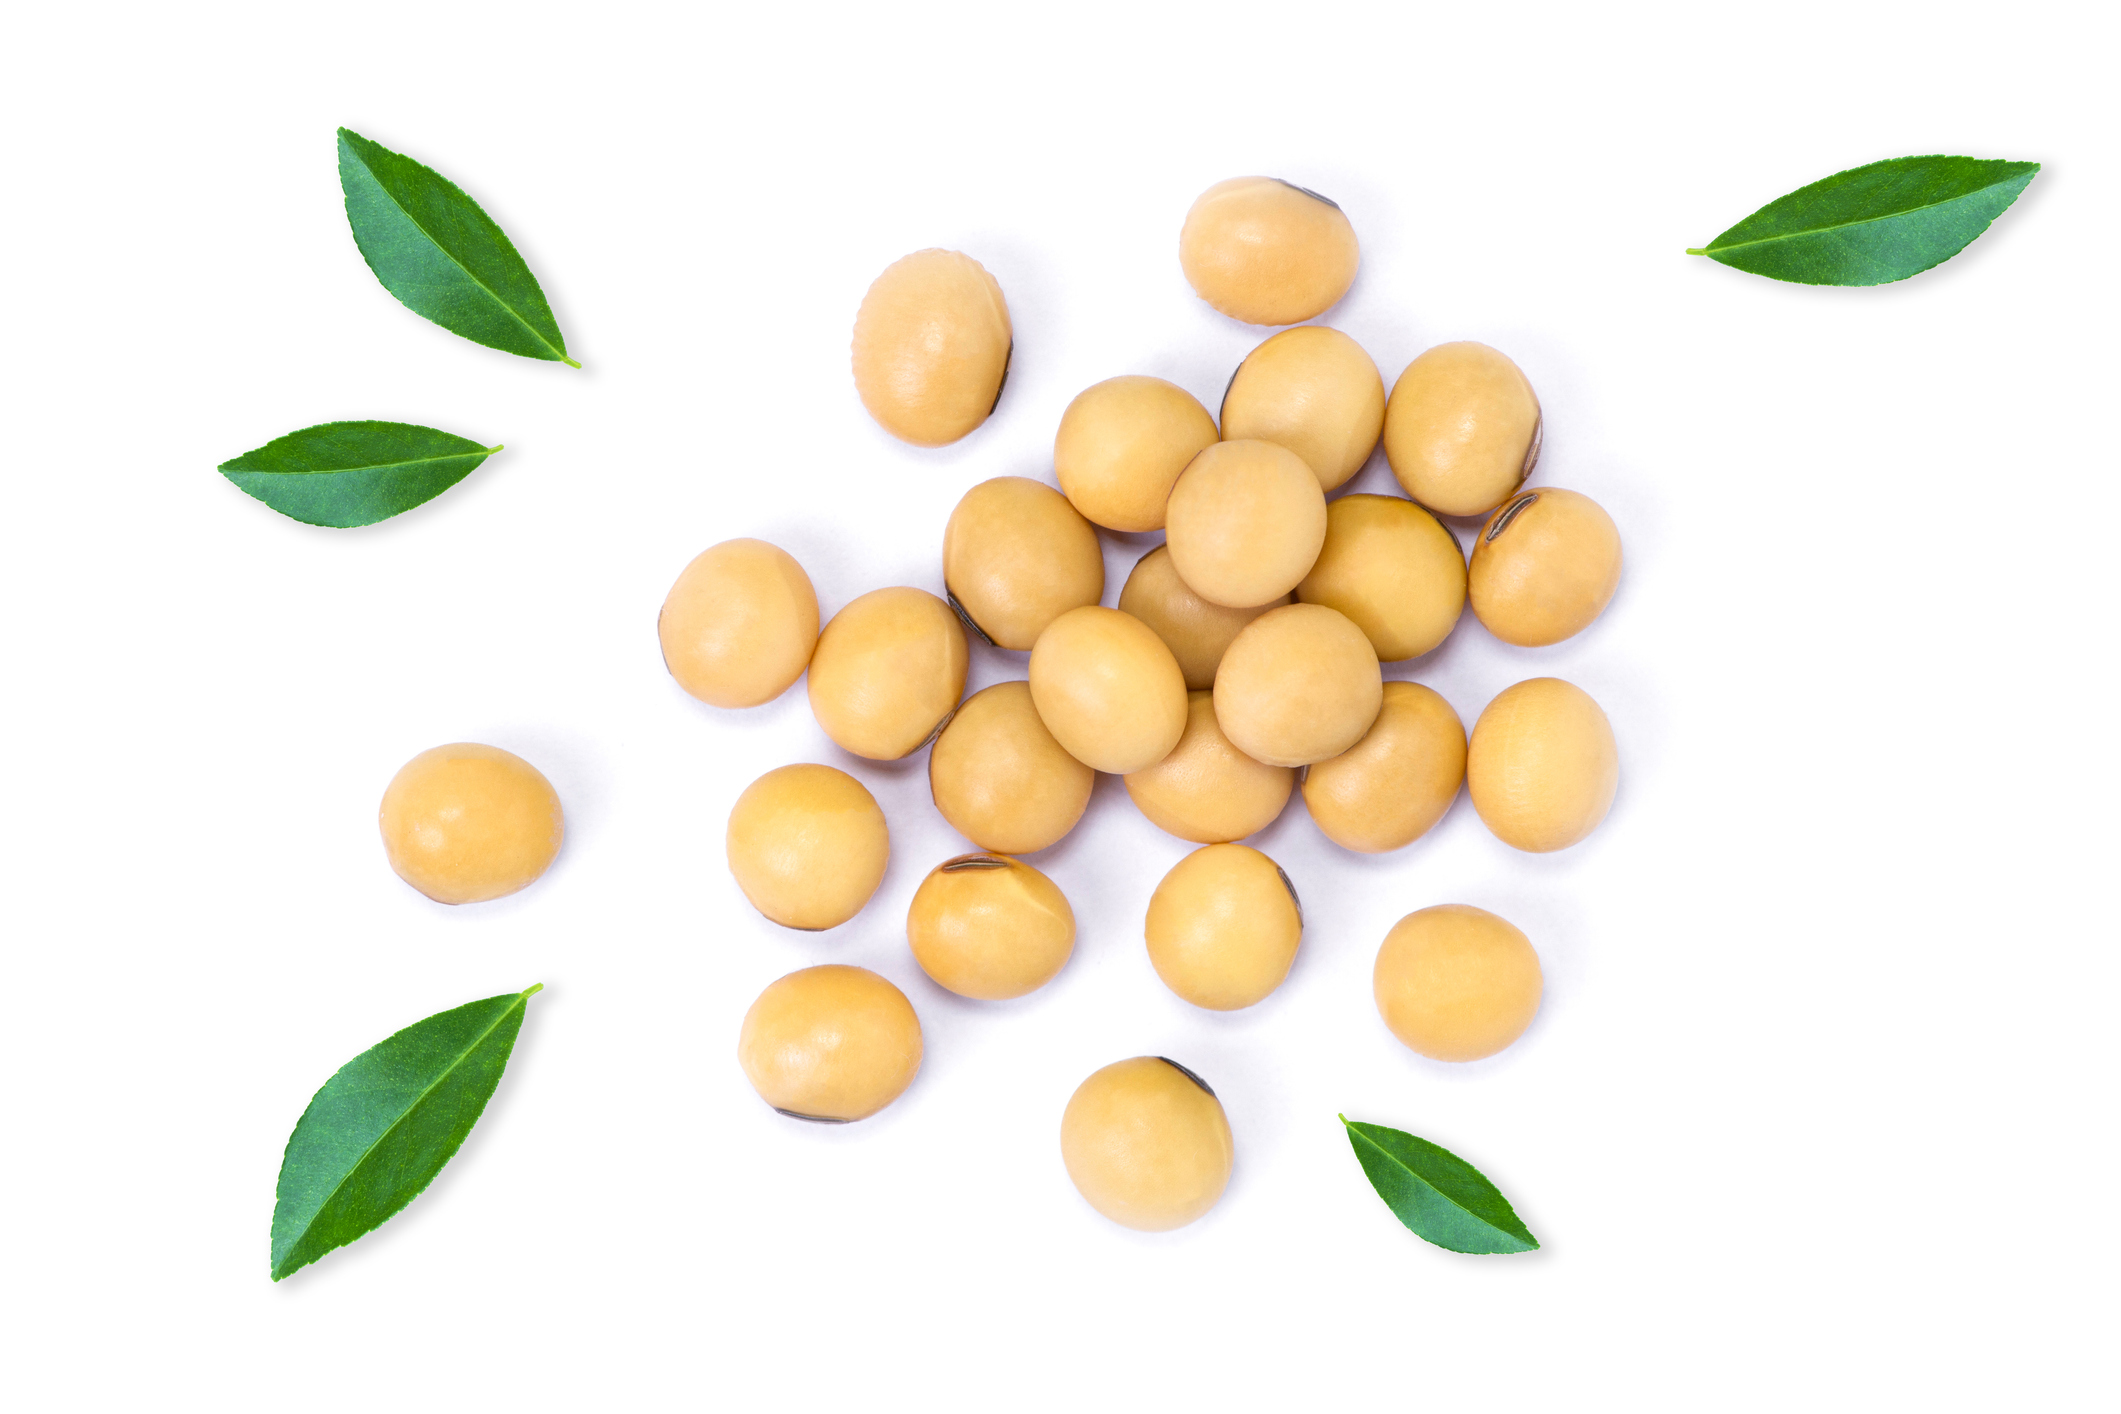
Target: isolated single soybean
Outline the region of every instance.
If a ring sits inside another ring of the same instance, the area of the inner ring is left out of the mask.
[[[928,772],[932,801],[950,825],[981,849],[1012,855],[1034,853],[1055,844],[1072,830],[1088,806],[1096,772],[1067,752],[1040,718],[1027,681],[1017,680],[993,685],[966,699],[930,749]]]
[[[1189,692],[1211,688],[1224,653],[1244,627],[1269,610],[1291,601],[1290,594],[1249,608],[1231,608],[1206,601],[1188,587],[1178,573],[1167,546],[1158,546],[1139,559],[1121,590],[1117,608],[1141,620],[1168,646],[1179,663]]]
[[[1048,623],[1069,609],[1099,603],[1104,589],[1103,554],[1094,529],[1060,492],[1030,478],[1005,476],[980,483],[964,494],[946,525],[943,556],[945,585],[950,599],[970,625],[995,647],[1027,652]]]
[[[739,1035],[738,1060],[753,1088],[769,1105],[790,1118],[840,1123],[866,1119],[896,1100],[914,1080],[923,1059],[923,1034],[913,1006],[893,983],[866,968],[824,964],[790,973],[766,987],[747,1012]]]
[[[1320,605],[1297,603],[1269,611],[1240,632],[1222,660],[1212,691],[1216,715],[1225,736],[1243,753],[1269,765],[1304,766],[1336,756],[1354,746],[1371,727],[1381,707],[1383,683],[1377,656],[1364,632],[1339,612]]]
[[[1466,904],[1446,904],[1420,910],[1396,922],[1381,945],[1373,970],[1373,990],[1378,1010],[1390,1030],[1407,1047],[1431,1059],[1452,1062],[1476,1061],[1505,1049],[1525,1031],[1538,1011],[1544,986],[1538,955],[1524,933],[1497,915]]]
[[[884,814],[867,788],[842,770],[821,764],[801,763],[770,770],[745,789],[731,810],[725,840],[728,867],[746,898],[769,920],[797,930],[818,931],[835,927],[856,916],[881,883],[889,857],[889,833]]]
[[[1623,562],[1619,533],[1610,516],[1590,497],[1560,488],[1546,487],[1516,495],[1490,518],[1475,541],[1468,574],[1468,595],[1477,618],[1499,639],[1517,646],[1539,647],[1561,642],[1588,627],[1606,608],[1618,586]]]
[[[1200,848],[1174,865],[1153,893],[1143,925],[1149,957],[1160,978],[1178,997],[1207,1010],[1230,1011],[1257,1005],[1280,986],[1293,966],[1303,931],[1302,909],[1287,875],[1265,853],[1241,844],[1219,843]]]
[[[1069,960],[1075,942],[1075,918],[1066,897],[1046,875],[1030,866],[1001,854],[979,853],[954,857],[931,871],[914,895],[907,918],[908,943],[922,970],[940,986],[958,995],[980,1000],[1007,1000],[1025,995],[1048,984]]]
[[[1477,720],[1468,744],[1467,783],[1474,806],[1492,833],[1512,847],[1529,852],[1548,852],[1574,846],[1603,821],[1616,794],[1618,779],[1617,745],[1607,716],[1586,691],[1563,680],[1546,676],[1514,684],[1491,701]]]
[[[1505,354],[1483,343],[1464,341],[1437,345],[1414,359],[1396,381],[1387,404],[1383,441],[1390,466],[1407,495],[1440,515],[1485,516],[1511,495],[1535,469],[1541,450],[1543,425],[1540,404],[1527,377]]]
[[[722,708],[748,708],[779,698],[806,670],[819,635],[820,611],[812,583],[800,564],[784,550],[760,539],[740,538],[713,545],[690,562],[669,591],[656,624],[665,665],[680,687],[697,699]]]
[[[1169,1231],[1193,1223],[1213,1208],[1226,1188],[1233,1165],[1234,1145],[1228,1120],[1216,1094],[1196,1073],[1164,1057],[1140,1056],[1105,1066],[1088,1077],[1071,1096],[1061,1121],[1061,1150],[1066,1171],[1080,1194],[1101,1215],[1122,1226],[1141,1231]]]
[[[1195,292],[1218,312],[1249,324],[1292,325],[1324,313],[1347,294],[1360,264],[1360,246],[1351,223],[1337,203],[1313,191],[1276,178],[1248,176],[1217,182],[1198,197],[1186,216],[1180,235],[1180,266]]]
[[[523,758],[497,747],[475,743],[455,743],[424,750],[401,767],[386,788],[379,811],[379,825],[388,861],[400,878],[434,901],[453,905],[493,900],[524,889],[547,871],[563,844],[564,822],[560,799],[544,775]]]
[[[1308,812],[1323,834],[1343,847],[1368,854],[1400,849],[1427,833],[1446,813],[1465,778],[1467,741],[1462,722],[1446,700],[1425,685],[1395,680],[1384,684],[1381,709],[1374,723],[1355,747],[1307,768],[1301,788]]]
[[[1210,691],[1189,692],[1187,725],[1178,744],[1164,759],[1124,777],[1125,789],[1142,814],[1159,828],[1182,839],[1208,845],[1238,840],[1259,832],[1280,815],[1294,788],[1296,773],[1292,768],[1263,764],[1237,750],[1218,725]]]
[[[888,433],[910,444],[931,448],[955,442],[980,426],[997,406],[1013,352],[1013,333],[1006,302],[997,281],[974,258],[959,252],[929,248],[907,256],[888,267],[870,286],[857,313],[852,342],[853,379],[866,410]]]
[[[1294,591],[1298,601],[1321,604],[1341,612],[1364,631],[1381,661],[1400,661],[1424,655],[1442,644],[1460,619],[1467,597],[1467,562],[1455,536],[1432,515],[1407,499],[1356,493],[1329,504],[1326,537],[1315,563]]]
[[[1298,454],[1315,473],[1324,492],[1338,488],[1360,471],[1380,442],[1385,415],[1386,391],[1376,364],[1355,340],[1340,331],[1322,326],[1308,325],[1281,331],[1261,343],[1240,363],[1227,388],[1218,414],[1223,440],[1265,440]]]
[[[823,629],[811,660],[808,687],[809,703],[822,730],[843,749],[869,759],[896,761],[931,741],[960,701],[969,665],[969,648],[958,616],[942,599],[918,588],[899,586],[865,593],[841,609]]]
[[[1175,568],[1186,585],[1204,599],[1233,609],[1265,605],[1292,592],[1315,564],[1327,532],[1328,514],[1324,496],[1308,466],[1294,453],[1266,441],[1221,442],[1200,452],[1172,488],[1167,511],[1167,545]]]
[[[1199,452],[1219,440],[1215,422],[1198,400],[1172,382],[1144,375],[1126,375],[1098,382],[1075,397],[1064,412],[1054,442],[1054,469],[1060,488],[1080,513],[1095,524],[1120,532],[1146,532],[1164,528],[1166,504],[1175,481]]]
[[[1179,743],[1187,718],[1187,696],[1183,677],[1169,648],[1141,622],[1117,610],[1088,605],[1058,617],[1040,637],[1029,663],[1029,687],[1039,716],[1064,749],[1093,770],[1123,775],[1160,761]]]

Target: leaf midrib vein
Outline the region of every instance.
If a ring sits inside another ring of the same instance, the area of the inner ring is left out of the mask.
[[[404,459],[390,462],[294,470],[284,470],[260,468],[224,467],[224,471],[230,470],[243,474],[296,475],[337,475],[404,467],[411,467],[475,456],[483,457],[492,455],[494,449],[478,448],[471,451],[459,452],[439,456]]]
[[[422,236],[470,281],[543,347],[550,351],[561,361],[567,361],[564,349],[556,348],[503,298],[470,270],[423,224],[417,216],[395,197],[363,155],[355,150],[356,159],[380,192]],[[467,202],[472,199],[465,193]]]
[[[1855,221],[1849,221],[1740,242],[1725,246],[1713,245],[1703,249],[1703,254],[1714,255],[1759,245],[1776,243],[1898,219],[1921,212],[1933,210],[1971,198],[2005,184],[2006,180],[1987,183],[1983,186],[1946,199]]]
[[[526,1004],[527,994],[519,994],[511,1005],[507,1007],[444,1068],[363,1151],[325,1198],[318,1204],[301,1230],[301,1236],[306,1237],[337,1195],[363,1166],[375,1149],[401,1126],[464,1061],[479,1046],[487,1039],[510,1014]],[[300,1239],[288,1249],[292,1256]]]
[[[1517,1236],[1471,1210],[1375,1141],[1350,1125],[1350,1131],[1359,1139],[1455,1209],[1487,1228],[1518,1240]]]

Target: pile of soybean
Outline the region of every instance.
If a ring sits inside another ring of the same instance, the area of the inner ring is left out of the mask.
[[[1508,356],[1481,343],[1447,343],[1419,355],[1390,389],[1358,343],[1315,319],[1347,293],[1360,260],[1355,231],[1337,204],[1293,184],[1255,176],[1218,183],[1195,202],[1180,234],[1181,266],[1198,295],[1234,320],[1287,328],[1256,346],[1233,376],[1217,418],[1175,384],[1125,375],[1088,387],[1067,407],[1054,441],[1056,483],[998,477],[967,490],[944,530],[944,600],[916,587],[877,588],[823,624],[809,576],[786,551],[752,538],[714,545],[684,569],[665,602],[658,628],[668,670],[695,698],[729,709],[770,702],[805,674],[816,722],[846,752],[891,761],[928,747],[933,804],[978,851],[939,863],[916,891],[905,929],[915,960],[938,985],[971,999],[1013,999],[1047,984],[1071,957],[1074,916],[1060,887],[1018,857],[1053,846],[1082,818],[1098,771],[1117,774],[1148,821],[1201,847],[1174,867],[1144,904],[1147,953],[1163,983],[1192,1005],[1224,1011],[1258,1004],[1289,974],[1303,930],[1302,906],[1280,867],[1240,841],[1270,824],[1298,790],[1319,830],[1349,851],[1395,851],[1429,831],[1465,783],[1487,828],[1521,851],[1566,849],[1601,823],[1618,785],[1615,740],[1600,706],[1568,681],[1536,677],[1500,693],[1467,734],[1448,702],[1423,684],[1383,680],[1380,664],[1421,657],[1443,643],[1466,607],[1509,644],[1549,646],[1585,629],[1613,597],[1623,562],[1615,524],[1588,496],[1526,482],[1540,458],[1542,416],[1532,385]],[[944,446],[980,426],[996,405],[1014,346],[1005,297],[991,274],[964,253],[925,249],[886,268],[863,300],[852,337],[855,387],[878,424],[913,445]],[[1217,1202],[1232,1166],[1232,1134],[1211,1086],[1169,1058],[1136,1056],[1085,1079],[1061,1117],[1062,1159],[1083,1197],[1114,1222],[1151,1231],[1189,1224]],[[825,964],[774,981],[747,1013],[738,1046],[742,1068],[764,1101],[795,1119],[849,1123],[881,1111],[911,1083],[922,1058],[921,1024],[905,995],[873,971]],[[772,769],[743,792],[728,818],[727,862],[747,899],[788,928],[825,931],[856,917],[882,880],[890,847],[886,817],[860,781],[823,763]],[[1512,1044],[1537,1013],[1542,987],[1538,954],[1522,931],[1483,909],[1448,903],[1405,916],[1381,942],[1373,998],[1386,1026],[1413,1051],[1444,1061],[1474,1061]],[[963,698],[970,632],[987,645],[1030,653],[1028,675]],[[1108,607],[1099,530],[1164,533]],[[1331,493],[1361,470],[1380,441],[1405,497]],[[1468,560],[1438,516],[1484,517]]]

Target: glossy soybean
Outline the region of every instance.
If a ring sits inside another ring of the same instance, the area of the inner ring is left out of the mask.
[[[994,684],[966,700],[930,749],[928,773],[932,799],[949,824],[980,848],[1011,855],[1033,853],[1059,842],[1084,815],[1094,784],[1096,772],[1067,753],[1041,719],[1026,681]]]
[[[865,905],[882,880],[889,857],[889,837],[885,817],[870,792],[855,778],[833,767],[805,763],[771,770],[747,787],[732,808],[724,841],[730,871],[749,901],[772,922],[807,931],[829,929],[850,920]]]
[[[861,967],[826,965],[798,970],[769,985],[749,1008],[742,1024],[738,1048],[740,1065],[760,1098],[790,1118],[842,1123],[868,1118],[898,1098],[916,1077],[924,1055],[919,1019],[904,994],[888,980]]]
[[[1244,754],[1269,765],[1303,766],[1335,756],[1355,745],[1370,728],[1381,708],[1383,683],[1376,653],[1361,630],[1337,611],[1319,605],[1298,603],[1272,610],[1247,626],[1230,646],[1217,673],[1213,696],[1217,719],[1225,736]]]
[[[914,587],[894,587],[863,594],[836,613],[821,634],[810,665],[808,693],[814,716],[827,735],[846,751],[869,759],[896,760],[928,743],[959,703],[969,665],[969,649],[959,617],[942,599]]]
[[[1226,441],[1201,451],[1172,488],[1167,513],[1167,544],[1174,567],[1189,589],[1207,601],[1232,608],[1260,607],[1291,593],[1314,566],[1327,533],[1328,511],[1317,480],[1300,456],[1271,442]]]
[[[386,788],[379,811],[379,825],[389,864],[405,882],[435,901],[452,905],[492,900],[517,892],[541,877],[559,852],[565,834],[561,803],[547,779],[525,760],[500,748],[474,743],[457,743],[424,750],[401,767]]]
[[[1491,1056],[1515,1042],[1536,1016],[1544,987],[1538,955],[1524,933],[1497,915],[1468,905],[1450,904],[1420,910],[1401,919],[1386,936],[1373,968],[1373,992],[1380,1014],[1395,1037],[1417,1053],[1439,1061],[1466,1062]]]
[[[955,994],[979,1000],[1007,1000],[1026,995],[1050,982],[1068,961],[1075,943],[1075,915],[1060,889],[1039,870],[1000,854],[961,855],[935,868],[921,884],[910,906],[907,924],[909,944],[918,963],[934,982]]]
[[[1302,789],[1307,809],[1323,834],[1344,848],[1371,854],[1399,849],[1421,837],[1445,815],[1465,778],[1466,734],[1458,715],[1440,695],[1422,684],[1396,681],[1384,683],[1380,713],[1364,737],[1346,752],[1308,767]]]
[[[1177,746],[1161,761],[1125,776],[1126,791],[1145,817],[1165,832],[1201,844],[1236,841],[1266,828],[1285,808],[1297,776],[1292,768],[1264,764],[1245,755],[1230,742],[1217,723],[1211,692],[1189,692],[1187,726]]]
[[[959,502],[946,525],[943,554],[945,583],[950,599],[969,624],[992,645],[1027,652],[1048,623],[1069,609],[1100,602],[1105,584],[1102,550],[1093,527],[1059,491],[1028,478],[1009,476],[978,483]]]
[[[1014,347],[1007,304],[997,282],[975,259],[958,252],[928,248],[889,265],[869,288],[857,314],[852,345],[854,379],[864,407],[887,432],[908,443],[931,448],[959,440],[983,423],[997,405]]]
[[[1387,395],[1376,364],[1355,340],[1340,331],[1322,326],[1303,326],[1278,332],[1256,347],[1237,368],[1225,393],[1219,414],[1224,440],[1265,440],[1298,454],[1314,472],[1325,492],[1339,487],[1360,471],[1380,442]]]
[[[1294,963],[1302,933],[1302,914],[1292,886],[1274,861],[1253,847],[1222,842],[1194,851],[1170,870],[1152,895],[1144,925],[1149,957],[1160,978],[1178,997],[1206,1009],[1228,1011],[1256,1005],[1280,986]]]
[[[1062,615],[1047,628],[1032,651],[1029,669],[1030,690],[1040,718],[1064,750],[1094,770],[1123,775],[1160,761],[1179,743],[1188,716],[1185,683],[1173,654],[1149,628],[1125,613],[1101,607],[1083,607]]]
[[[1394,474],[1409,496],[1440,515],[1485,516],[1511,495],[1536,467],[1542,443],[1542,409],[1528,379],[1506,355],[1484,344],[1466,341],[1438,345],[1413,360],[1395,383],[1387,407],[1382,441]]]
[[[1360,261],[1359,244],[1351,223],[1336,202],[1280,179],[1252,176],[1224,180],[1207,189],[1190,208],[1180,234],[1180,264],[1194,291],[1217,311],[1244,322],[1263,325],[1295,324],[1323,313],[1342,298],[1353,283]]]
[[[1622,550],[1617,528],[1603,508],[1587,496],[1549,486],[1515,496],[1491,517],[1474,543],[1467,588],[1473,609],[1484,626],[1499,639],[1518,646],[1539,647],[1561,642],[1588,627],[1604,610],[1616,591],[1622,570]]]
[[[1359,494],[1342,497],[1329,505],[1327,534],[1316,562],[1295,591],[1299,601],[1321,604],[1341,612],[1363,630],[1381,661],[1400,661],[1426,654],[1442,644],[1461,617],[1467,596],[1466,560],[1454,535],[1422,507],[1400,497]]]
[[[1607,716],[1587,692],[1564,680],[1548,677],[1517,683],[1491,700],[1476,722],[1468,745],[1467,784],[1475,807],[1487,827],[1503,842],[1527,852],[1548,852],[1572,846],[1590,834],[1604,819],[1618,790],[1617,745]]]
[[[1138,374],[1107,379],[1079,393],[1064,412],[1054,443],[1054,466],[1058,485],[1078,511],[1091,522],[1115,531],[1144,532],[1163,528],[1171,488],[1195,456],[1218,440],[1217,427],[1205,408],[1190,393],[1163,379]]]
[[[1226,1188],[1234,1161],[1234,1142],[1223,1107],[1208,1085],[1192,1072],[1163,1057],[1140,1056],[1094,1071],[1074,1092],[1063,1114],[1060,1139],[1063,1160],[1072,1183],[1097,1212],[1122,1226],[1141,1231],[1167,1231],[1186,1226],[1210,1212]]]
[[[1289,594],[1251,608],[1232,608],[1209,602],[1192,591],[1179,575],[1166,546],[1159,546],[1139,559],[1122,589],[1118,602],[1119,609],[1141,620],[1165,642],[1179,663],[1189,692],[1212,688],[1221,659],[1242,628],[1261,615],[1291,600]]]
[[[669,591],[658,620],[658,634],[666,667],[682,689],[700,700],[722,708],[747,708],[773,700],[793,685],[807,667],[819,635],[820,612],[812,583],[798,562],[785,551],[765,541],[746,538],[717,543],[691,561]]]

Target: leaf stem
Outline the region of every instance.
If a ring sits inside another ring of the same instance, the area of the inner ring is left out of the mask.
[[[531,987],[519,994],[520,998],[525,999],[544,989],[542,983],[534,983]]]
[[[1707,249],[1701,249],[1689,248],[1684,253],[1691,255],[1704,256],[1708,254]]]
[[[498,444],[494,446],[486,449],[486,455],[490,456],[499,453],[505,449],[505,444]]]
[[[572,368],[579,370],[582,366],[579,362],[562,354],[561,361]]]

